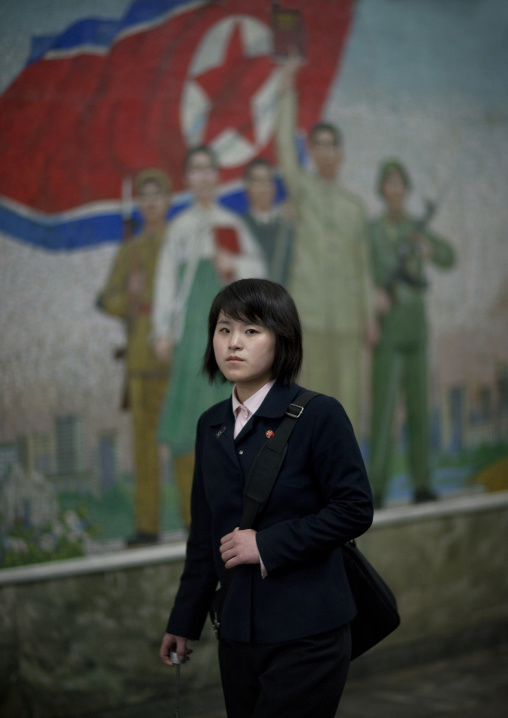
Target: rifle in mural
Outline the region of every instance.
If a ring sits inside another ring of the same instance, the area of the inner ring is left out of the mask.
[[[428,279],[420,272],[421,262],[417,261],[414,268],[414,260],[419,258],[422,250],[420,241],[421,235],[426,229],[435,215],[437,208],[437,203],[426,199],[424,212],[420,218],[415,221],[409,233],[397,246],[397,264],[386,281],[385,288],[392,300],[396,302],[396,287],[398,283],[403,283],[413,288],[425,291],[428,287]]]

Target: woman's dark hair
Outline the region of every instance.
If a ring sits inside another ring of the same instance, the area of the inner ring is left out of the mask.
[[[202,370],[212,383],[217,380],[226,381],[216,362],[213,346],[213,339],[218,319],[221,312],[233,320],[250,322],[261,325],[274,332],[276,339],[275,354],[273,368],[273,377],[286,386],[292,384],[298,375],[302,361],[302,334],[300,320],[296,306],[290,294],[279,284],[263,279],[243,279],[229,284],[218,293],[213,301],[208,317],[208,341],[203,360]]]

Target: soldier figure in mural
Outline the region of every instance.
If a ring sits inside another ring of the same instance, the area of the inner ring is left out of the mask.
[[[427,381],[427,330],[425,300],[428,284],[425,274],[425,267],[428,262],[444,269],[452,267],[455,261],[454,251],[449,243],[427,228],[435,207],[429,203],[422,219],[409,218],[404,209],[405,198],[411,186],[409,175],[404,166],[394,159],[383,163],[380,169],[377,189],[386,206],[386,213],[370,223],[370,241],[374,281],[376,286],[376,306],[381,328],[380,339],[374,349],[372,364],[372,396],[370,442],[370,477],[376,507],[381,507],[385,499],[393,437],[393,423],[398,391],[403,393],[409,442],[408,461],[414,492],[414,503],[436,499],[430,484],[429,451],[429,427]]]
[[[245,222],[263,249],[267,263],[269,279],[285,286],[287,282],[289,269],[291,262],[294,228],[289,218],[285,216],[287,207],[282,208],[275,205],[276,188],[274,169],[270,163],[263,159],[257,159],[250,162],[246,167],[244,174],[244,182],[249,204],[249,208],[244,217]]]
[[[158,542],[160,524],[161,478],[159,454],[156,433],[161,404],[166,390],[168,374],[168,364],[156,358],[150,338],[153,288],[158,255],[163,241],[167,223],[166,217],[170,203],[170,180],[164,172],[155,168],[142,171],[135,179],[137,202],[143,221],[143,229],[139,235],[125,238],[116,256],[108,280],[97,300],[98,308],[125,321],[127,344],[125,355],[127,378],[124,408],[130,408],[133,423],[135,470],[135,533],[127,542],[128,547]],[[128,216],[125,221],[130,235]]]
[[[310,132],[309,153],[314,165],[314,173],[299,165],[295,144],[297,106],[294,77],[301,62],[293,56],[283,62],[278,107],[276,137],[278,155],[285,183],[296,212],[296,233],[294,254],[288,287],[297,304],[303,326],[304,358],[300,382],[338,399],[344,406],[359,438],[362,391],[362,359],[364,342],[374,344],[377,338],[368,248],[366,219],[362,201],[339,186],[337,178],[342,156],[340,131],[334,126],[325,122],[315,125]]]
[[[266,268],[261,249],[240,217],[219,205],[216,199],[219,176],[218,162],[214,152],[208,146],[197,146],[189,150],[185,158],[184,169],[187,184],[193,195],[193,204],[176,217],[169,226],[158,264],[153,306],[153,338],[155,351],[160,360],[172,362],[170,384],[164,401],[158,429],[158,440],[170,448],[180,495],[182,520],[186,527],[190,524],[190,496],[194,466],[194,447],[196,427],[199,416],[212,405],[226,398],[231,392],[231,387],[222,384],[212,385],[201,375],[201,364],[207,336],[207,311],[212,300],[222,286],[237,279],[266,276]]]

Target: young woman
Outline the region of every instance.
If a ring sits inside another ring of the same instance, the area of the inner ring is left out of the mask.
[[[275,433],[289,406],[305,390],[294,383],[302,361],[301,327],[295,304],[284,288],[267,280],[247,279],[229,284],[217,294],[209,314],[208,343],[202,367],[210,379],[233,382],[232,398],[215,405],[201,416],[197,428],[196,463],[192,493],[192,518],[185,567],[159,655],[165,664],[172,665],[170,653],[175,650],[181,661],[189,651],[186,641],[199,639],[218,581],[223,584],[226,570],[235,568],[222,609],[219,660],[228,718],[303,718],[307,716],[334,718],[350,663],[350,622],[356,610],[344,570],[341,545],[369,529],[373,514],[371,489],[351,424],[339,401],[320,394],[307,405],[290,436],[287,454],[266,507],[252,529],[239,531],[244,481],[261,446]]]

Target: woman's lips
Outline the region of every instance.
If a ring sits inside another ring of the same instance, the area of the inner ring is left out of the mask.
[[[229,362],[235,363],[236,362],[241,362],[245,361],[241,358],[237,356],[231,356],[227,357],[226,361]]]

